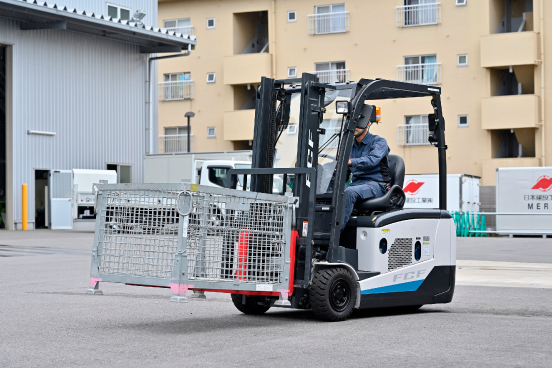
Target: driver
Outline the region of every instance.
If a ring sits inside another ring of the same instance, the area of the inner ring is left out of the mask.
[[[341,232],[343,231],[353,210],[354,206],[357,201],[373,198],[377,198],[383,196],[390,187],[390,178],[388,161],[388,157],[390,150],[385,139],[379,136],[369,133],[369,124],[364,128],[356,127],[354,134],[355,138],[348,163],[352,176],[350,184],[346,185],[344,192],[344,220],[341,225]]]

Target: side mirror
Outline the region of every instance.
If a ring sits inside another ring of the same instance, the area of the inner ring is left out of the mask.
[[[364,104],[361,109],[360,114],[356,121],[356,128],[365,129],[371,120],[372,115],[373,111],[375,114],[375,109],[373,105]]]

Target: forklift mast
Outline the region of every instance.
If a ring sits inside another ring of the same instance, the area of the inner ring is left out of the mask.
[[[418,97],[430,97],[433,113],[429,115],[429,142],[438,147],[439,173],[439,208],[446,211],[446,149],[444,131],[444,121],[441,110],[440,88],[394,81],[362,79],[357,82],[334,84],[321,84],[315,75],[304,73],[301,78],[279,80],[263,77],[257,90],[256,98],[252,169],[229,169],[229,187],[236,188],[237,175],[244,175],[244,191],[247,186],[247,176],[251,177],[251,191],[263,193],[273,193],[274,174],[283,176],[283,192],[293,176],[292,195],[298,198],[295,222],[293,226],[299,234],[295,259],[295,287],[306,288],[311,278],[311,267],[313,260],[335,263],[339,260],[340,248],[340,223],[343,217],[343,195],[347,178],[348,161],[354,138],[354,132],[357,121],[362,118],[361,110],[366,101],[386,99]],[[339,137],[339,144],[335,159],[336,163],[331,179],[332,193],[317,193],[319,163],[319,137],[326,132],[321,126],[324,119],[326,93],[331,91],[350,92],[349,111],[345,114]],[[290,122],[291,95],[300,93],[300,106],[297,148],[295,167],[285,168],[275,167],[276,145],[283,131],[287,129]]]

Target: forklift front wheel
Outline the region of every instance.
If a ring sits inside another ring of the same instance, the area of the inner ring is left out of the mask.
[[[309,296],[312,312],[319,318],[326,321],[342,321],[347,319],[353,311],[357,297],[356,283],[355,279],[349,270],[339,267],[333,268],[325,268],[321,269],[314,275],[309,292]]]
[[[231,294],[231,298],[233,303],[237,309],[241,312],[245,314],[252,315],[259,315],[264,313],[270,309],[270,307],[265,305],[261,304],[261,298],[257,296],[248,296],[245,298],[246,304],[243,303],[243,295],[237,294]]]

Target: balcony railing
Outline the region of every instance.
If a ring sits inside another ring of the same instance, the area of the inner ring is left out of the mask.
[[[314,71],[308,72],[319,76],[319,83],[345,83],[350,80],[350,69],[335,69],[337,70]]]
[[[337,12],[321,14],[314,14],[308,15],[308,34],[313,35],[327,34],[338,33],[344,33],[350,31],[350,24],[349,11],[343,12]]]
[[[432,25],[441,24],[441,3],[432,3],[430,4],[399,6],[396,7],[396,27],[408,27]]]
[[[173,153],[188,152],[188,134],[184,134],[180,135],[159,135],[159,153]],[[192,133],[190,136],[190,143],[191,147],[190,152],[194,152],[195,144],[194,136]]]
[[[429,132],[428,128],[428,124],[409,124],[405,125],[398,125],[398,146],[407,146],[428,145],[430,144],[428,140]]]
[[[191,26],[177,27],[164,28],[168,31],[172,31],[186,35],[194,35],[194,27],[192,24]]]
[[[442,75],[441,67],[441,63],[428,63],[424,64],[397,65],[397,80],[399,81],[412,83],[433,85],[434,84],[440,84]]]
[[[193,99],[194,95],[194,85],[193,80],[187,80],[185,81],[163,82],[159,82],[159,96],[160,100],[165,101],[182,100]]]

